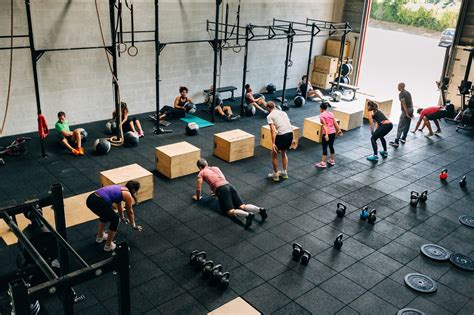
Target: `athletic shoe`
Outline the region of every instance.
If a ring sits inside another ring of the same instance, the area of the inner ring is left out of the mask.
[[[288,179],[288,172],[286,171],[283,171],[279,172],[281,177],[283,178],[281,179]]]
[[[334,166],[335,164],[335,160],[332,160],[332,159],[328,161],[328,163],[330,166]]]
[[[249,213],[249,214],[246,218],[245,226],[244,226],[246,229],[250,227],[252,224],[252,222],[255,216],[253,213]]]
[[[323,161],[319,162],[315,164],[314,163],[314,167],[319,168],[325,168],[327,167],[325,162],[321,162]]]
[[[104,247],[104,251],[109,252],[114,251],[116,247],[116,246],[115,242],[113,242],[109,245],[106,244]]]
[[[142,131],[138,132],[139,139],[140,138],[144,137],[144,133],[145,132]]]
[[[425,137],[431,137],[435,134],[432,132],[427,133],[429,134],[425,134]]]
[[[80,155],[80,151],[75,149],[74,149],[71,151],[73,155],[78,156]]]
[[[380,151],[379,153],[383,158],[387,158],[388,156],[388,152],[386,151]]]
[[[397,148],[399,147],[399,143],[395,141],[392,141],[388,143],[390,144],[390,145]]]
[[[273,181],[278,182],[279,180],[279,176],[280,176],[279,172],[273,173],[275,172],[270,172],[272,173],[269,173],[267,177],[270,178],[274,179],[273,180]]]
[[[268,115],[269,113],[269,111],[265,110],[263,111],[265,115]]]
[[[103,232],[103,236],[102,237],[96,236],[96,243],[102,243],[102,242],[107,240],[108,236],[109,235],[105,232]]]
[[[435,134],[439,134],[443,132],[441,130],[437,130],[433,133]]]
[[[82,147],[78,149],[80,155],[83,156],[85,153],[85,151],[83,147]]]
[[[400,141],[399,139],[400,143],[405,144],[406,143],[406,139],[400,139]]]
[[[372,155],[370,156],[369,157],[368,155],[367,160],[372,161],[378,161],[378,159],[379,159],[377,155]]]
[[[259,215],[260,213],[261,219],[262,224],[266,219],[268,216],[268,215],[265,208],[260,208]]]

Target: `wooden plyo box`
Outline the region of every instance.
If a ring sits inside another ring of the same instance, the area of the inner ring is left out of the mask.
[[[317,71],[313,71],[311,77],[311,81],[310,81],[312,85],[318,88],[325,89],[329,89],[331,86],[330,82],[335,80],[335,74],[330,74],[324,73]]]
[[[322,129],[322,125],[320,122],[320,117],[319,115],[317,116],[309,117],[304,119],[303,133],[303,137],[310,140],[319,143],[323,142],[322,141],[322,135],[323,131]],[[339,125],[340,124],[340,120],[336,119]]]
[[[101,172],[100,173],[100,180],[101,186],[116,185],[125,185],[129,180],[134,180],[140,183],[140,189],[137,196],[138,202],[144,202],[142,201],[153,199],[153,174],[139,165],[137,164],[133,164]]]
[[[369,101],[374,101],[378,104],[379,108],[380,111],[384,113],[387,118],[389,118],[391,113],[393,103],[393,99],[387,98],[367,98],[365,102],[364,111],[364,118],[368,119],[368,109],[367,105]]]
[[[232,162],[254,156],[255,140],[255,136],[239,129],[236,129],[225,132],[214,134],[214,155],[228,162]]]
[[[270,150],[272,150],[272,142],[270,129],[269,125],[265,125],[261,127],[260,144],[261,146]],[[296,135],[296,138],[299,138],[299,127],[293,126],[292,125],[293,130]]]
[[[314,71],[321,72],[319,73],[333,74],[337,72],[338,66],[338,58],[332,56],[320,55],[319,56],[315,56],[314,61],[314,68],[313,66]]]
[[[240,297],[238,297],[233,300],[208,313],[208,315],[257,315],[262,314],[258,311],[244,300]]]
[[[362,126],[363,120],[363,108],[356,106],[344,106],[333,109],[332,111],[336,119],[340,121],[339,125],[341,129],[346,131],[357,128]]]
[[[199,170],[196,163],[201,157],[201,150],[198,148],[187,142],[183,141],[178,143],[157,147],[155,148],[156,166],[156,170],[163,175],[170,179],[172,179],[198,172]]]
[[[325,55],[336,57],[339,57],[340,53],[341,45],[341,41],[336,39],[328,39],[326,42],[326,48]],[[350,43],[351,42],[347,41],[346,42],[344,50],[343,57],[348,57],[350,49]]]

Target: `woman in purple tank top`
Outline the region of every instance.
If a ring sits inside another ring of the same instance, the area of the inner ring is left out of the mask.
[[[96,242],[99,243],[106,241],[104,248],[105,252],[113,251],[116,247],[114,240],[120,219],[124,222],[127,222],[124,216],[122,202],[125,202],[125,206],[128,216],[128,220],[133,228],[136,230],[141,231],[143,228],[135,223],[134,211],[132,205],[133,199],[137,205],[137,194],[140,188],[140,183],[135,181],[128,181],[125,186],[115,185],[106,186],[99,189],[89,195],[86,202],[88,208],[99,217],[99,224],[96,238]],[[110,221],[109,231],[105,233],[105,224]],[[118,212],[118,216],[114,209],[114,204],[116,205]]]

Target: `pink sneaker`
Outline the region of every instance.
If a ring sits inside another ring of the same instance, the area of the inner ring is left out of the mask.
[[[144,133],[145,132],[142,131],[138,132],[139,139],[140,138],[144,137]]]
[[[313,165],[315,166],[313,167],[320,168],[325,168],[327,167],[325,162],[322,162],[322,161]]]
[[[329,160],[328,163],[329,165],[334,166],[335,165],[335,161],[333,160]]]

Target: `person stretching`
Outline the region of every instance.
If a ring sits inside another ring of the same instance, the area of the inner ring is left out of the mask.
[[[372,161],[378,161],[378,156],[377,139],[380,139],[383,147],[383,151],[380,151],[380,155],[384,158],[388,156],[386,139],[384,137],[393,129],[393,125],[387,118],[382,111],[378,110],[378,103],[369,100],[368,105],[368,114],[370,129],[372,134],[371,139],[372,146],[374,154],[367,157],[367,160]],[[374,121],[377,126],[374,131]]]
[[[133,207],[132,204],[133,199],[137,205],[137,194],[140,188],[140,183],[135,181],[128,181],[125,186],[117,185],[111,185],[102,187],[89,195],[86,201],[87,207],[95,214],[99,217],[99,223],[96,238],[96,243],[101,243],[106,240],[104,251],[109,252],[115,250],[116,246],[114,239],[115,238],[120,220],[127,223],[128,222],[131,224],[132,228],[138,231],[142,231],[142,226],[136,225]],[[122,204],[124,201],[127,212],[128,220],[125,219]],[[110,221],[109,231],[105,233],[105,224]],[[117,208],[118,214],[114,212],[114,203]]]
[[[315,164],[315,167],[320,168],[326,168],[327,166],[326,162],[327,158],[327,151],[328,145],[330,150],[330,159],[328,162],[329,165],[334,166],[335,164],[335,156],[334,143],[336,136],[336,134],[340,136],[342,132],[333,114],[326,109],[331,105],[327,102],[320,103],[320,120],[322,127],[322,148],[323,152],[321,161]]]
[[[297,145],[297,139],[287,114],[283,111],[276,109],[274,102],[271,101],[267,103],[267,107],[270,113],[267,117],[267,121],[269,125],[271,134],[272,144],[272,153],[271,151],[273,172],[268,175],[270,177],[276,182],[280,180],[280,176],[284,179],[288,179],[288,158],[286,152],[289,148],[296,149]],[[282,171],[278,172],[278,153],[281,152],[282,166]]]
[[[448,113],[444,106],[431,106],[433,107],[419,108],[417,111],[418,114],[420,114],[419,118],[416,124],[415,129],[410,132],[415,133],[418,129],[423,120],[423,127],[419,130],[421,130],[426,126],[429,132],[429,133],[424,136],[429,137],[441,133],[440,125],[438,119],[444,118],[448,116]],[[432,130],[430,121],[434,121],[437,129],[434,133]]]
[[[130,132],[130,131],[136,133],[140,138],[144,136],[144,132],[141,126],[141,124],[137,117],[130,118],[129,114],[129,110],[127,105],[125,102],[121,102],[122,128],[123,133]],[[115,121],[116,115],[115,110],[113,113],[113,118]]]
[[[196,164],[200,170],[197,177],[196,192],[192,199],[196,201],[201,200],[202,183],[205,182],[209,185],[212,191],[218,198],[221,211],[230,217],[241,217],[246,219],[244,226],[246,228],[250,227],[254,218],[255,214],[260,214],[262,223],[267,217],[267,213],[265,208],[260,207],[250,204],[244,204],[234,186],[227,181],[224,175],[218,167],[214,166],[210,167],[205,159],[199,159]]]
[[[84,149],[82,146],[82,140],[80,132],[80,129],[76,129],[72,131],[70,130],[69,123],[66,119],[66,115],[62,110],[57,114],[58,120],[55,125],[55,128],[58,134],[59,139],[62,144],[72,152],[75,156],[84,155]],[[72,145],[76,145],[75,149]]]
[[[269,112],[266,108],[267,108],[267,104],[263,98],[262,97],[254,98],[253,94],[253,90],[248,83],[245,86],[246,93],[245,98],[246,104],[254,106],[257,109],[261,111],[265,114],[268,114]]]
[[[226,104],[225,106],[219,93],[216,92],[216,100],[217,98],[216,104],[215,111],[218,115],[224,119],[229,121],[239,119],[240,115],[234,116],[231,106],[227,105]],[[210,113],[212,109],[213,99],[213,92],[214,88],[211,84],[209,93],[206,93],[206,97],[205,98],[204,103],[208,105]]]
[[[307,76],[303,75],[301,79],[302,80],[298,85],[297,92],[302,93],[300,94],[304,97],[312,98],[317,97],[321,99],[321,100],[325,99],[324,95],[322,94],[320,90],[316,89],[313,88],[311,84],[307,80]],[[305,96],[306,92],[308,94]]]
[[[187,111],[185,105],[188,103],[192,103],[192,99],[187,96],[189,91],[187,87],[181,86],[179,90],[180,95],[176,96],[174,100],[173,107],[167,105],[160,109],[159,114],[160,112],[159,120],[163,120],[163,119],[167,118],[171,119],[172,118],[176,119],[185,117]]]

